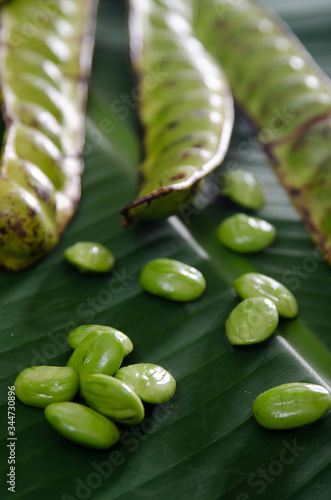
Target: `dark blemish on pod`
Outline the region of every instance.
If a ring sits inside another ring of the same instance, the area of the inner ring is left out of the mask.
[[[193,135],[191,134],[187,134],[189,135],[183,136],[173,141],[163,148],[162,152],[167,152],[165,151],[171,150],[172,147],[183,142],[193,139]]]
[[[300,195],[300,191],[301,192],[299,189],[295,188],[292,188],[289,190],[291,195],[295,197]]]
[[[168,124],[166,128],[168,129],[172,129],[176,127],[177,125],[178,127],[179,121],[180,120],[175,120],[177,121],[173,121]]]
[[[186,174],[184,173],[180,173],[170,178],[171,181],[179,180],[185,178],[186,176]]]
[[[32,207],[27,207],[27,210],[29,217],[33,218],[37,215],[37,211],[36,210],[31,208]]]
[[[319,232],[315,225],[314,224],[311,219],[311,215],[309,210],[304,207],[301,207],[301,211],[304,217],[305,223],[311,232],[316,233],[318,234]]]
[[[41,201],[45,201],[45,202],[49,201],[50,197],[50,193],[46,190],[43,189],[36,186],[31,186],[35,192],[37,196]]]

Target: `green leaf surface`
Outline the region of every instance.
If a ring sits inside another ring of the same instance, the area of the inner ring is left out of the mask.
[[[212,176],[193,207],[184,211],[180,217],[123,230],[120,226],[120,211],[137,193],[137,166],[141,153],[140,133],[135,115],[137,105],[132,96],[133,80],[130,72],[124,4],[120,2],[101,0],[99,11],[96,47],[87,118],[86,168],[83,180],[83,196],[76,215],[57,248],[37,266],[15,275],[1,274],[0,303],[1,451],[1,498],[63,500],[77,499],[110,500],[152,499],[157,500],[248,500],[253,499],[330,500],[331,414],[314,424],[297,430],[273,432],[260,427],[252,417],[251,404],[259,393],[276,385],[294,381],[318,383],[331,388],[331,270],[317,254],[288,198],[260,150],[249,137],[246,127],[238,119],[231,147],[222,169],[230,164],[250,170],[257,175],[265,190],[267,203],[256,215],[276,225],[276,242],[261,254],[239,256],[222,247],[216,238],[216,229],[222,220],[239,209],[217,196],[218,176]],[[125,364],[147,362],[159,364],[169,370],[177,381],[177,391],[169,403],[146,407],[146,417],[141,427],[123,428],[122,441],[105,453],[86,450],[66,441],[50,427],[40,409],[28,407],[16,400],[16,493],[8,492],[7,387],[12,385],[19,371],[34,364],[65,365],[71,352],[66,343],[67,333],[78,325],[91,323],[110,325],[129,335],[136,349],[125,359]],[[227,317],[238,301],[231,284],[239,275],[253,270],[266,274],[285,283],[296,295],[301,311],[295,321],[281,321],[275,335],[264,343],[247,348],[233,347],[227,343],[224,326]],[[139,286],[139,272],[149,260],[162,257],[180,260],[202,271],[208,284],[206,293],[197,301],[185,304],[171,303],[143,292]],[[325,70],[331,75],[330,50],[331,7],[327,0],[307,1],[269,0],[268,4],[277,8]],[[116,257],[116,266],[108,276],[83,276],[63,260],[64,249],[80,240],[99,242],[109,247]]]

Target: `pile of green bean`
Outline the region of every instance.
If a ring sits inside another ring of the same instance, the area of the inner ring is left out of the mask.
[[[121,367],[124,358],[133,351],[133,343],[127,335],[109,326],[91,325],[83,325],[71,331],[68,337],[68,344],[73,350],[66,367],[48,366],[37,366],[25,369],[17,377],[14,385],[17,397],[25,404],[37,407],[45,408],[45,415],[50,424],[67,439],[88,448],[107,449],[120,439],[120,433],[115,423],[125,425],[137,425],[143,420],[145,413],[143,403],[158,404],[166,402],[174,395],[176,388],[176,381],[170,373],[160,366],[149,363],[139,363]],[[141,287],[149,293],[174,301],[184,302],[194,300],[201,296],[206,287],[206,282],[200,271],[184,263],[170,259],[157,259],[146,264],[141,273],[140,280]],[[78,242],[67,249],[64,254],[65,258],[83,273],[106,273],[113,267],[115,260],[113,254],[102,245],[92,242]],[[72,402],[79,390],[79,396],[89,406],[76,402]]]
[[[69,346],[74,349],[66,367],[50,366],[37,366],[25,369],[17,377],[14,385],[17,397],[25,404],[45,409],[46,418],[53,428],[70,441],[91,449],[106,449],[115,444],[120,438],[120,432],[115,423],[125,425],[137,425],[143,420],[145,413],[142,401],[152,404],[159,404],[168,401],[174,394],[176,387],[175,379],[168,371],[157,365],[149,363],[139,363],[120,368],[124,357],[131,353],[133,345],[129,337],[114,328],[97,325],[84,325],[70,332],[68,339]],[[78,392],[88,406],[77,402],[72,402]]]
[[[38,366],[25,369],[17,377],[14,385],[17,397],[25,404],[45,408],[45,415],[52,427],[69,440],[88,448],[107,449],[120,439],[120,433],[115,423],[125,425],[138,425],[145,416],[143,401],[151,404],[167,402],[173,395],[177,384],[172,375],[162,367],[149,363],[134,364],[120,368],[124,358],[133,351],[133,343],[127,335],[111,327],[96,325],[85,325],[72,330],[68,337],[68,344],[73,350],[66,367]],[[235,345],[250,345],[264,341],[274,333],[278,325],[279,315],[289,319],[295,318],[298,313],[298,305],[294,296],[285,286],[269,277],[256,273],[247,273],[235,281],[234,288],[243,301],[232,311],[226,322],[226,334],[229,342]],[[322,417],[330,408],[331,396],[323,387],[311,384],[293,383],[273,388],[260,395],[253,403],[253,413],[260,424],[269,429],[285,429],[308,424]],[[184,263],[170,259],[156,259],[146,264],[140,275],[140,286],[151,294],[173,301],[184,302],[198,299],[205,292],[206,282],[200,271]],[[84,272],[107,272],[109,266],[103,269],[110,256],[112,266],[114,262],[112,254],[102,246],[88,242],[75,244],[66,252],[68,260]],[[78,391],[88,406],[73,401]]]

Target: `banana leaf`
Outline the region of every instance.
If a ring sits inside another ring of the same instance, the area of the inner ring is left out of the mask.
[[[120,226],[120,209],[137,194],[137,170],[141,148],[129,61],[124,2],[102,0],[99,9],[96,47],[86,123],[87,135],[82,199],[77,214],[57,248],[37,266],[15,275],[0,274],[1,382],[1,498],[64,500],[80,499],[107,500],[162,499],[245,500],[254,499],[327,500],[331,498],[330,466],[331,415],[312,425],[296,430],[273,432],[260,428],[252,416],[251,403],[260,392],[278,384],[295,381],[315,382],[331,388],[331,270],[315,250],[294,209],[271,169],[265,156],[250,138],[245,125],[238,120],[228,155],[218,175],[213,175],[191,207],[183,207],[180,216],[123,230]],[[16,400],[15,493],[8,491],[10,449],[7,445],[7,393],[20,369],[36,364],[65,365],[71,352],[66,342],[67,333],[79,324],[110,324],[130,336],[136,346],[125,363],[146,362],[158,363],[170,370],[177,380],[177,392],[167,404],[146,407],[146,419],[140,426],[122,429],[122,441],[106,452],[86,450],[68,442],[50,428],[40,409],[28,407]],[[267,342],[247,348],[231,347],[226,340],[224,326],[226,318],[238,300],[231,284],[238,276],[253,269],[284,282],[295,294],[300,306],[299,317],[293,321],[281,321],[275,335]],[[257,175],[265,189],[267,204],[257,214],[276,225],[278,239],[267,251],[251,256],[238,256],[220,246],[214,231],[223,218],[239,210],[219,196],[219,174],[230,165],[248,169]],[[139,274],[145,262],[157,257],[174,258],[195,266],[204,273],[209,287],[203,297],[195,302],[184,304],[171,303],[143,292],[139,286]],[[331,75],[330,50],[331,5],[327,0],[301,1],[269,0],[290,25],[326,72]],[[112,249],[118,261],[110,276],[83,276],[65,263],[62,256],[65,247],[79,240],[99,241]]]

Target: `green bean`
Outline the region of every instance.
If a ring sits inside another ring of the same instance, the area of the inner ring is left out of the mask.
[[[157,365],[149,363],[139,363],[120,368],[116,374],[115,377],[123,382],[127,385],[144,401],[148,403],[163,403],[169,400],[173,395],[176,389],[176,382],[173,376],[165,369]]]
[[[237,106],[247,115],[259,142],[264,149],[299,213],[313,241],[327,261],[331,264],[331,200],[329,193],[331,178],[330,158],[331,154],[331,87],[329,78],[325,75],[288,27],[268,9],[262,5],[246,0],[231,3],[227,0],[197,0],[197,12],[195,18],[195,33],[205,46],[223,66],[229,78]]]
[[[116,373],[122,362],[125,352],[123,344],[112,332],[93,332],[81,341],[72,354],[68,361],[67,366],[74,368],[77,372],[81,381],[88,376],[95,373],[102,373],[112,375]]]
[[[112,334],[122,343],[124,350],[124,355],[127,356],[133,349],[133,344],[129,337],[123,333],[113,328],[108,326],[96,325],[83,325],[76,328],[69,333],[68,338],[68,343],[71,348],[74,349],[79,345],[82,340],[92,333],[103,333],[107,332]]]
[[[0,265],[11,271],[20,270],[36,262],[55,246],[74,212],[80,197],[80,178],[83,166],[81,155],[84,139],[84,114],[87,89],[87,80],[90,72],[96,1],[72,0],[70,9],[66,8],[64,2],[53,0],[51,14],[41,7],[39,0],[24,1],[13,0],[4,4],[1,9],[1,30],[2,50],[0,55],[1,87],[6,128],[1,163],[0,196]],[[35,21],[41,14],[45,15],[45,22],[35,30],[34,36],[22,36],[22,26],[35,26]],[[59,23],[64,23],[69,29],[58,30]]]
[[[261,297],[246,299],[235,307],[226,321],[226,334],[230,343],[236,345],[248,345],[258,343],[267,339],[273,334],[277,327],[279,318],[277,309],[275,305],[271,300]]]
[[[282,430],[294,428],[310,424],[324,416],[330,410],[331,398],[329,392],[323,387],[319,385],[304,383],[289,383],[275,387],[264,392],[257,397],[253,403],[252,409],[255,417],[259,424],[268,429]]]
[[[137,395],[128,385],[113,377],[101,374],[96,374],[85,378],[82,382],[82,393],[87,404],[102,414],[107,416],[116,422],[126,425],[137,425],[144,419],[144,408],[140,399]]]
[[[16,395],[20,401],[27,405],[43,408],[50,404],[65,401],[71,401],[77,393],[79,385],[78,375],[74,369],[70,367],[44,366],[34,366],[23,370],[17,377],[15,381],[15,389]]]
[[[298,305],[296,300],[291,291],[287,289],[284,285],[269,277],[258,273],[246,273],[236,280],[234,284],[234,287],[239,296],[244,299],[252,297],[264,297],[272,300],[275,304],[280,315],[287,318],[293,318],[297,316],[298,312]]]
[[[222,181],[223,186],[222,193],[227,196],[236,203],[248,209],[256,210],[262,207],[264,203],[264,197],[262,188],[256,177],[252,173],[239,169],[237,170],[229,171],[223,174]]]
[[[277,145],[273,149],[273,155],[272,160],[274,165],[278,170],[284,184],[302,218],[308,232],[314,243],[319,249],[323,259],[331,265],[331,208],[329,187],[331,182],[331,165],[330,158],[331,152],[330,148],[331,140],[331,116],[317,121],[312,126],[302,130],[301,134],[287,142]]]
[[[206,282],[200,271],[184,263],[171,259],[156,259],[146,264],[141,273],[140,278],[140,285],[146,291],[152,294],[174,301],[188,301],[195,300],[200,297],[205,290],[206,286]]]
[[[152,219],[169,216],[192,201],[199,189],[202,179],[216,167],[223,159],[228,147],[233,124],[233,106],[231,92],[225,75],[193,35],[192,26],[193,11],[191,3],[184,0],[178,0],[171,4],[154,0],[130,0],[130,35],[133,63],[142,92],[139,109],[140,117],[145,132],[144,139],[145,158],[140,167],[141,184],[137,199],[125,207],[122,211],[124,227],[143,219]]]
[[[263,220],[258,218],[239,213],[227,218],[221,223],[217,231],[218,238],[223,245],[239,253],[248,253],[261,251],[268,246],[274,241],[276,234],[275,227]]]
[[[83,273],[107,273],[114,267],[115,261],[113,254],[105,247],[99,243],[89,242],[79,242],[65,249],[64,256],[68,262],[79,269]]]
[[[99,413],[85,406],[75,403],[55,403],[48,406],[45,410],[45,416],[52,427],[64,437],[69,440],[84,447],[94,449],[106,449],[114,445],[120,438],[120,433],[115,424],[107,418]]]

